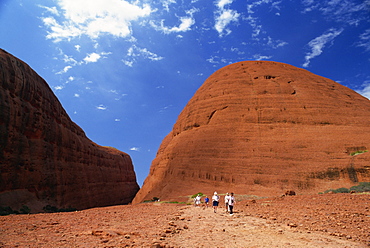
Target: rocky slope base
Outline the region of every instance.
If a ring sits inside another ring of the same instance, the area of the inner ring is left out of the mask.
[[[88,139],[82,129],[71,120],[46,82],[26,64],[3,50],[0,50],[0,167],[1,171],[0,182],[0,206],[18,209],[25,205],[33,211],[39,211],[47,205],[59,208],[75,208],[80,209],[118,204],[126,204],[132,200],[139,188],[130,156],[115,149],[100,146]]]
[[[283,63],[263,61],[246,61],[229,65],[217,71],[206,80],[182,111],[172,130],[163,141],[151,166],[150,173],[134,200],[135,203],[155,197],[162,199],[179,199],[195,192],[219,191],[239,193],[247,191],[251,194],[263,196],[279,195],[286,190],[293,190],[300,193],[317,193],[332,188],[348,187],[363,181],[370,181],[370,153],[366,152],[370,147],[370,101],[352,90],[331,80]],[[356,156],[356,152],[365,152]]]

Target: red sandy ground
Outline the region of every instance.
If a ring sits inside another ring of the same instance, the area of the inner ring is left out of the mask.
[[[326,194],[324,195],[302,195],[252,200],[246,197],[238,196],[235,208],[235,215],[231,216],[225,212],[225,208],[219,208],[215,214],[211,207],[195,207],[191,205],[186,205],[163,203],[151,203],[90,209],[76,212],[62,213],[0,216],[0,247],[132,247],[314,247],[370,247],[370,194]]]

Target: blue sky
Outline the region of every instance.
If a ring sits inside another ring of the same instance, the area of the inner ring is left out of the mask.
[[[133,160],[138,182],[141,186],[148,174],[150,166],[163,139],[170,131],[181,111],[196,91],[213,72],[231,63],[247,60],[269,60],[287,63],[331,79],[356,91],[370,99],[370,0],[184,0],[31,0],[0,0],[0,47],[29,64],[38,74],[46,80],[73,121],[81,127],[90,139],[100,145],[114,147],[129,154]]]

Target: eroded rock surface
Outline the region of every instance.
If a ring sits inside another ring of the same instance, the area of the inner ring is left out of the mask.
[[[87,138],[83,130],[71,120],[52,91],[43,79],[25,63],[0,49],[0,166],[1,170],[0,183],[0,206],[8,206],[18,209],[23,205],[27,205],[32,211],[42,209],[46,204],[60,208],[66,208],[70,207],[79,209],[117,204],[125,204],[131,201],[139,189],[130,156],[113,148],[99,146]]]
[[[332,188],[348,187],[370,179],[370,151],[354,156],[357,151],[363,152],[370,148],[370,101],[352,90],[331,80],[283,63],[255,61],[247,61],[233,64],[220,69],[208,78],[195,94],[181,113],[173,129],[162,142],[156,158],[152,162],[150,173],[133,202],[138,202],[155,197],[162,199],[177,199],[181,196],[202,192],[224,191],[267,196],[282,194],[288,190],[294,190],[297,194],[308,193],[316,193]]]

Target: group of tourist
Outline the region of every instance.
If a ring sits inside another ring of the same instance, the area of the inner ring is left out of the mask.
[[[234,193],[226,193],[224,199],[226,213],[230,213],[230,215],[233,215],[234,214],[233,210],[235,202],[236,203],[234,195]],[[220,197],[217,192],[214,192],[213,196],[212,197],[212,204],[214,212],[215,214],[217,211],[217,209],[219,205],[220,199]],[[201,204],[201,198],[202,198],[200,194],[198,194],[194,199],[194,205],[196,206],[200,206]],[[207,195],[205,198],[204,202],[206,207],[208,208],[209,202],[210,200]]]

